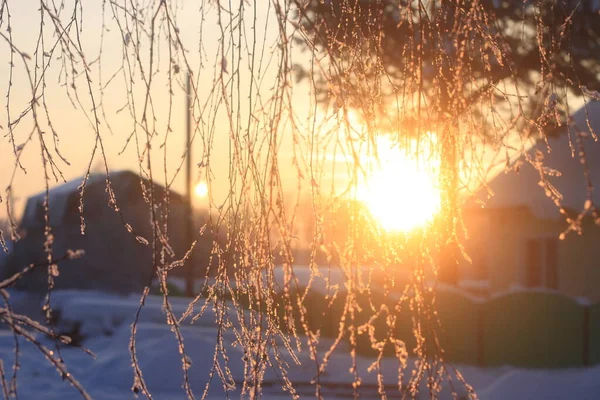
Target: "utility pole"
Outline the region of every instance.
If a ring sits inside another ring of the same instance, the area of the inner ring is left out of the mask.
[[[191,135],[191,112],[192,104],[191,81],[191,72],[188,71],[187,77],[186,90],[186,145],[187,149],[186,164],[186,208],[185,212],[186,230],[186,242],[190,247],[193,242],[193,234],[194,230],[193,221],[192,194],[192,188],[191,165],[192,158]],[[190,256],[187,261],[186,271],[185,294],[188,297],[194,297],[194,257]]]

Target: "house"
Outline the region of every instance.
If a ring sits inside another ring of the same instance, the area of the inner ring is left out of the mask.
[[[80,192],[78,188],[84,178],[76,179],[51,189],[48,194],[49,204],[48,221],[53,236],[52,253],[55,259],[64,256],[69,249],[86,251],[83,258],[61,261],[55,283],[55,289],[89,289],[125,293],[139,291],[151,283],[154,274],[152,270],[152,245],[144,242],[152,242],[153,230],[150,221],[150,206],[142,191],[142,184],[148,193],[153,189],[162,236],[168,228],[169,243],[174,254],[166,255],[167,259],[177,260],[183,257],[189,246],[188,240],[185,236],[185,201],[182,196],[157,184],[151,185],[149,181],[130,171],[118,171],[109,175],[119,213],[109,205],[109,195],[106,189],[106,178],[104,174],[91,175],[86,185],[84,199],[85,234],[81,233]],[[14,243],[5,274],[9,275],[32,263],[39,263],[47,260],[44,248],[46,217],[44,205],[46,192],[28,198],[20,226],[23,238]],[[16,283],[18,289],[39,292],[46,291],[48,281],[47,268],[39,268],[29,272]],[[195,269],[195,276],[200,277],[205,275],[213,240],[205,235],[201,239],[190,261]],[[169,276],[185,277],[185,267],[181,266],[172,270]],[[168,193],[168,219],[164,220],[166,197]],[[133,232],[128,231],[128,224]]]
[[[4,242],[4,246],[0,242],[0,274],[2,274],[9,260],[9,255],[13,250],[13,243],[10,237],[10,233],[8,229],[2,229]]]
[[[516,287],[554,290],[575,297],[583,297],[593,301],[600,301],[600,229],[589,212],[582,220],[583,235],[571,231],[561,241],[561,234],[569,227],[565,215],[576,216],[584,209],[590,194],[593,205],[600,205],[600,190],[590,190],[580,155],[583,148],[589,173],[589,178],[594,188],[600,187],[600,144],[595,142],[590,131],[590,127],[600,134],[600,102],[587,103],[587,113],[591,124],[586,123],[586,110],[582,109],[572,115],[573,123],[570,138],[564,126],[556,137],[548,138],[548,146],[544,140],[538,141],[528,153],[533,158],[543,156],[543,164],[546,169],[545,179],[563,196],[558,198],[566,215],[561,214],[553,199],[554,194],[539,184],[541,180],[539,171],[529,163],[523,163],[517,171],[499,175],[488,184],[493,195],[489,199],[487,190],[480,191],[476,196],[485,203],[485,207],[475,206],[475,202],[470,202],[464,213],[464,219],[471,233],[468,248],[473,260],[472,265],[463,265],[461,269],[462,283],[467,288],[484,288],[489,293],[502,292]],[[552,169],[561,172],[560,176],[554,176]]]

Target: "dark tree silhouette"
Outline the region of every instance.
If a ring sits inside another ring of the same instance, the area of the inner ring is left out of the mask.
[[[435,120],[443,119],[445,113],[453,118],[465,115],[487,101],[506,101],[509,93],[503,85],[510,84],[521,89],[521,98],[534,97],[536,106],[552,95],[570,89],[581,95],[583,85],[592,91],[599,88],[600,65],[597,55],[600,48],[600,6],[591,0],[540,0],[536,1],[486,0],[473,2],[457,0],[442,1],[352,0],[325,1],[311,0],[300,12],[304,43],[315,45],[328,55],[329,68],[320,71],[321,100],[343,97],[357,107],[365,107],[365,98],[376,98],[387,107],[396,100],[408,101],[407,94],[421,93],[426,101],[428,114],[436,113]],[[415,125],[414,104],[401,104],[401,118],[395,121],[398,126]],[[534,117],[543,113],[538,110]]]

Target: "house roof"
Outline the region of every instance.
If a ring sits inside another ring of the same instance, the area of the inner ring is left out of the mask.
[[[73,195],[79,196],[78,188],[83,183],[84,177],[80,177],[49,189],[48,194],[48,200],[50,211],[50,226],[58,226],[63,220],[69,203]],[[110,172],[110,178],[113,189],[116,193],[129,188],[135,184],[139,185],[139,181],[140,177],[134,172],[127,170]],[[22,220],[22,224],[26,226],[35,222],[37,213],[37,208],[45,201],[46,192],[45,191],[29,197]],[[89,188],[98,185],[105,185],[106,179],[106,173],[90,174],[85,188]],[[172,192],[171,196],[183,200],[180,195]],[[164,190],[163,187],[155,183],[155,188]]]
[[[533,161],[538,150],[543,156],[543,164],[547,171],[555,170],[560,172],[560,176],[552,176],[546,175],[548,182],[555,187],[562,196],[561,203],[563,207],[583,211],[588,191],[584,165],[579,154],[580,147],[577,141],[576,132],[580,131],[586,162],[590,172],[591,183],[595,187],[600,187],[600,143],[596,143],[590,132],[590,127],[596,134],[600,136],[600,102],[591,102],[572,115],[573,124],[569,130],[564,126],[556,137],[548,138],[548,144],[543,140],[538,141],[528,152]],[[494,194],[488,199],[486,189],[476,195],[485,202],[487,208],[498,208],[526,206],[539,218],[555,218],[560,215],[558,208],[547,194],[545,188],[540,186],[540,174],[537,169],[528,162],[524,162],[520,167],[518,172],[509,172],[500,174],[487,185]],[[593,204],[600,204],[600,188],[593,192]]]

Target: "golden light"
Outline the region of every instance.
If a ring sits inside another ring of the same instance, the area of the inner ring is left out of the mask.
[[[433,139],[430,135],[429,145],[422,142],[419,147],[413,142],[408,148],[395,145],[386,138],[377,138],[377,149],[378,157],[369,157],[367,162],[371,167],[366,179],[357,186],[357,198],[367,205],[370,212],[386,231],[395,232],[407,232],[431,222],[433,218],[440,210],[441,196],[438,179],[439,163],[431,156]],[[430,154],[425,158],[426,152]]]
[[[201,181],[196,185],[194,191],[196,196],[200,198],[203,198],[207,196],[208,194],[208,187],[206,183],[206,182]]]

